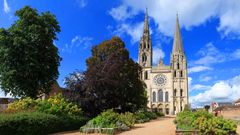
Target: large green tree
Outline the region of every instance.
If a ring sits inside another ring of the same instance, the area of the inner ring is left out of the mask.
[[[14,96],[18,96],[22,97],[27,96],[35,98],[39,94],[43,93],[47,93],[50,91],[50,87],[55,81],[58,77],[59,73],[58,68],[61,59],[58,54],[58,49],[54,46],[53,41],[57,39],[56,33],[60,32],[60,27],[56,19],[56,17],[49,12],[41,13],[39,14],[36,9],[27,6],[15,12],[15,14],[18,18],[10,28],[6,29],[0,29],[0,84],[4,92],[12,94]]]
[[[90,113],[94,115],[103,111],[103,110],[111,108],[118,109],[121,111],[135,111],[141,108],[146,107],[147,100],[145,92],[145,84],[141,81],[139,76],[141,71],[141,67],[129,57],[129,53],[125,46],[124,42],[118,37],[114,37],[110,40],[107,40],[96,46],[92,47],[92,56],[86,60],[87,64],[87,70],[84,74],[84,79],[80,79],[78,87],[79,92],[81,96],[80,100],[81,106],[83,110]],[[76,78],[71,80],[76,81]],[[67,84],[72,84],[71,82]]]

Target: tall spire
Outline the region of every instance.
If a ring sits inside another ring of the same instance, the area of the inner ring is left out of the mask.
[[[178,13],[176,16],[176,27],[174,36],[174,40],[173,45],[172,54],[175,53],[184,53],[182,42],[182,40],[180,30],[179,22],[178,17]]]
[[[143,36],[142,34],[139,46],[139,51],[138,60],[140,65],[144,67],[151,67],[152,65],[152,44],[151,37],[149,31],[148,16],[148,12],[146,7],[146,12],[144,21]]]
[[[145,19],[144,22],[144,33],[145,33],[149,34],[149,30],[148,17],[148,11],[146,7]]]

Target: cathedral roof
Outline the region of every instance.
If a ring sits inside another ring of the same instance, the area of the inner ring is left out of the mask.
[[[176,27],[175,31],[174,38],[173,46],[172,53],[184,53],[182,42],[181,33],[180,32],[180,28],[179,23],[178,16],[177,14],[176,21]]]

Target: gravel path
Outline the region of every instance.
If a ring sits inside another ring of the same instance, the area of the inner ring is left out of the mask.
[[[162,117],[164,118],[159,118],[156,120],[151,121],[146,123],[139,124],[135,124],[135,125],[131,130],[116,134],[119,135],[175,135],[175,126],[173,122],[174,118],[168,117]],[[85,134],[81,133],[78,130],[74,131],[66,132],[54,134],[55,135],[104,135],[102,134]],[[240,125],[238,125],[237,132],[240,135]]]
[[[135,126],[128,131],[127,131],[120,133],[116,134],[119,135],[175,135],[175,126],[173,122],[174,118],[172,117],[161,117],[163,118],[159,118],[156,120],[152,120],[152,121],[140,124],[135,124]],[[72,132],[68,132],[53,134],[56,135],[102,135],[100,134],[85,134],[81,133],[78,131],[70,131]]]
[[[157,120],[153,120],[153,121],[141,124],[136,124],[131,130],[124,132],[123,132],[118,135],[175,135],[175,124],[173,122],[174,118],[164,117],[162,118],[158,118]]]

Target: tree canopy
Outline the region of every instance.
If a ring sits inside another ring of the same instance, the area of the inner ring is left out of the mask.
[[[39,14],[36,9],[27,6],[15,12],[15,15],[19,18],[7,29],[0,29],[0,83],[1,87],[5,93],[9,93],[15,96],[28,96],[34,98],[41,93],[48,93],[50,90],[50,86],[55,82],[59,75],[58,68],[61,59],[58,53],[58,49],[54,46],[53,41],[58,39],[56,33],[60,33],[60,27],[56,19],[56,17],[49,12],[41,13]]]
[[[92,48],[92,56],[86,60],[87,65],[87,69],[84,75],[84,79],[80,80],[81,88],[78,84],[78,89],[81,94],[81,105],[83,110],[95,115],[101,112],[106,109],[112,108],[121,110],[122,111],[135,111],[146,106],[147,100],[145,89],[145,85],[140,79],[141,67],[129,57],[129,53],[125,46],[124,42],[118,37],[114,37],[110,40],[107,40]],[[72,82],[67,84],[73,84]]]

